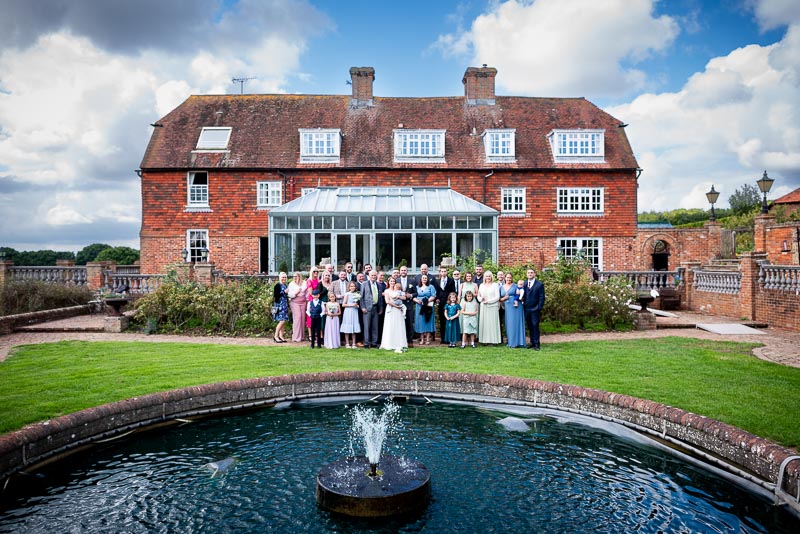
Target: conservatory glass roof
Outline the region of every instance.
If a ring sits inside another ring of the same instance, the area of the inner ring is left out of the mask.
[[[498,215],[498,211],[449,188],[399,187],[320,187],[303,196],[271,210],[269,215],[318,215],[344,213],[357,213],[366,215],[385,214],[406,214],[485,215]]]

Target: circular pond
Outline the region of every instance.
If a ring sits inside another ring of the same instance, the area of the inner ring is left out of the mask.
[[[376,522],[339,516],[318,507],[315,498],[316,476],[321,467],[354,452],[348,445],[349,418],[346,405],[314,403],[280,409],[266,409],[188,423],[183,426],[140,434],[101,445],[31,473],[13,477],[3,492],[0,508],[0,532],[191,532],[232,531],[305,532],[357,531],[416,532],[629,532],[797,532],[798,519],[763,496],[673,455],[656,445],[620,427],[613,431],[558,412],[516,415],[526,423],[500,424],[507,414],[471,405],[406,403],[400,410],[401,429],[384,445],[384,452],[425,462],[431,477],[430,504],[415,515]]]

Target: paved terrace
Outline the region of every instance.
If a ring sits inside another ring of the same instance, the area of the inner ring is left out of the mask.
[[[728,323],[747,324],[748,322],[726,317],[705,315],[688,312],[680,312],[677,318],[657,317],[657,330],[624,332],[564,334],[542,335],[543,351],[548,343],[565,342],[599,339],[605,340],[626,339],[653,339],[668,336],[677,336],[703,339],[759,343],[764,345],[753,350],[754,356],[767,361],[800,368],[800,333],[773,328],[762,329],[768,335],[721,335],[697,329],[695,324],[710,323]],[[85,315],[35,325],[18,332],[0,337],[0,361],[4,361],[12,347],[30,344],[54,342],[65,340],[166,342],[231,345],[275,346],[270,334],[262,338],[242,337],[165,335],[148,335],[137,333],[106,333],[102,331],[104,319],[103,315]]]

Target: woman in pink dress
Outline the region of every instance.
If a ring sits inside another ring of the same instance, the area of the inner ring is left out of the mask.
[[[319,269],[313,266],[310,271],[310,278],[306,281],[307,287],[307,299],[306,303],[312,300],[312,293],[314,290],[319,288],[320,281],[319,274]],[[311,337],[311,318],[308,316],[306,316],[306,326],[308,330],[308,334],[309,340]]]
[[[292,334],[292,342],[304,342],[304,327],[306,324],[306,306],[310,292],[307,288],[307,283],[303,280],[300,272],[294,272],[293,279],[289,284],[287,291],[287,295],[289,299],[292,313],[292,323],[293,327]]]

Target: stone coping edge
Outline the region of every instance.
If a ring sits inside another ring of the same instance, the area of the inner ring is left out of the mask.
[[[349,394],[471,395],[590,414],[642,428],[657,436],[687,444],[748,472],[774,486],[778,481],[781,463],[798,452],[722,422],[649,400],[592,389],[539,380],[493,375],[424,371],[337,371],[245,379],[190,387],[132,398],[87,409],[23,428],[0,436],[0,482],[29,466],[92,443],[146,426],[191,416],[268,405],[284,401]],[[800,459],[789,461],[782,478],[782,491],[796,498],[800,484]]]
[[[4,316],[0,317],[0,335],[9,334],[19,327],[49,321],[74,317],[80,315],[86,315],[90,313],[92,309],[92,305],[86,304],[61,308]]]

